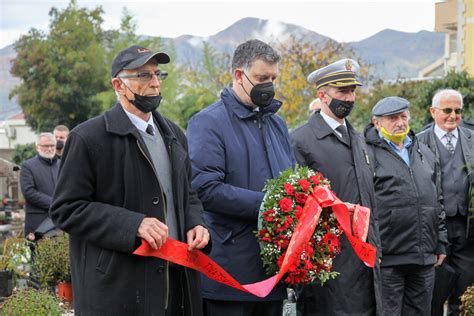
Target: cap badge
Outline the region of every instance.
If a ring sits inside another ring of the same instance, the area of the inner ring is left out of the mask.
[[[345,69],[348,71],[352,71],[352,65],[353,67],[352,62],[350,59],[347,59],[345,65]]]
[[[149,52],[149,50],[145,48],[138,48],[137,51],[139,53],[144,53]]]

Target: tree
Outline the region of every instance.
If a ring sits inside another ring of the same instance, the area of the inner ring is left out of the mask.
[[[71,0],[67,8],[63,10],[52,8],[49,13],[51,19],[48,35],[33,28],[15,43],[15,48],[17,55],[13,62],[11,73],[15,76],[21,78],[22,82],[13,91],[11,96],[16,95],[30,125],[37,130],[52,130],[54,126],[60,123],[66,124],[71,128],[100,112],[100,102],[96,98],[97,94],[105,90],[104,77],[107,72],[104,63],[104,52],[102,46],[102,11],[101,7],[91,10],[83,8],[78,8],[76,0]]]
[[[220,92],[224,87],[229,85],[232,81],[231,70],[231,55],[218,52],[208,43],[204,41],[202,62],[199,66],[186,69],[179,68],[182,76],[180,90],[180,94],[176,95],[175,104],[175,110],[176,116],[173,117],[180,126],[186,129],[187,122],[192,115],[218,100]]]
[[[280,75],[275,82],[276,98],[284,102],[280,113],[285,118],[286,122],[290,128],[300,125],[308,119],[308,105],[316,96],[316,90],[307,81],[307,76],[314,70],[325,66],[339,58],[344,49],[344,46],[333,41],[328,41],[322,44],[316,44],[299,40],[293,37],[289,41],[275,46],[277,50],[281,52]]]
[[[15,146],[14,151],[12,154],[12,160],[15,164],[20,165],[26,160],[31,158],[35,156],[36,154],[36,148],[35,143],[28,143],[30,144],[25,144],[21,145],[21,144]]]

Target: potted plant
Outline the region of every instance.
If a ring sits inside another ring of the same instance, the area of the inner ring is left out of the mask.
[[[11,296],[5,299],[5,300],[0,307],[3,316],[32,315],[44,315],[59,316],[66,312],[66,309],[63,303],[56,297],[47,290],[39,290],[28,288],[16,292]]]
[[[31,258],[31,251],[29,247],[29,242],[25,239],[21,237],[8,237],[3,244],[3,252],[0,258],[0,297],[3,297],[11,295],[14,281],[24,278],[28,275],[29,269],[29,265]]]
[[[36,245],[35,258],[33,265],[34,273],[42,288],[58,287],[58,295],[62,296],[67,302],[72,302],[71,275],[69,257],[69,239],[67,234],[63,233],[53,237],[46,237],[38,241]]]
[[[469,287],[466,290],[462,296],[460,297],[461,301],[460,311],[461,311],[460,315],[465,316],[467,316],[474,315],[474,284]]]

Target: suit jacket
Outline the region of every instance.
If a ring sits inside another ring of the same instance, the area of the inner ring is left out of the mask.
[[[474,195],[474,176],[473,172],[474,168],[474,131],[464,127],[460,126],[458,128],[460,144],[463,152],[463,156],[469,179],[469,196],[471,196],[469,204],[469,210],[466,222],[467,229],[466,232],[466,237],[474,241],[474,207],[472,198]],[[425,143],[433,152],[439,161],[440,156],[438,148],[436,144],[436,135],[434,132],[434,126],[421,132],[417,136],[419,141]]]

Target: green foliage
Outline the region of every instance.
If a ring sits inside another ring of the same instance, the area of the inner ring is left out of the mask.
[[[7,270],[13,272],[15,277],[25,277],[27,273],[25,267],[30,263],[31,257],[31,251],[29,246],[29,242],[24,238],[20,237],[10,237],[4,240],[2,254],[0,257],[0,270]]]
[[[103,32],[101,28],[103,10],[99,7],[92,10],[78,7],[76,1],[72,0],[66,9],[62,10],[52,8],[50,12],[50,26],[47,34],[35,29],[31,29],[28,34],[21,37],[15,44],[17,56],[13,61],[11,73],[23,81],[13,90],[11,96],[16,95],[30,125],[37,130],[52,130],[54,126],[60,123],[73,127],[100,112],[100,103],[95,96],[106,89],[104,83],[107,72],[102,45]]]
[[[460,311],[461,311],[460,315],[465,316],[470,316],[474,315],[474,284],[469,287],[466,290],[461,297],[461,302]]]
[[[173,120],[182,127],[185,128],[190,117],[207,106],[215,102],[219,99],[220,91],[231,82],[230,66],[231,60],[231,56],[227,54],[218,52],[207,43],[205,42],[203,48],[203,59],[201,65],[192,67],[185,69],[172,65],[167,65],[163,68],[168,71],[169,77],[162,83],[162,92],[164,99],[160,112]]]
[[[69,255],[69,239],[67,234],[63,233],[58,236],[52,237],[45,237],[37,242],[35,258],[33,268],[35,274],[42,287],[47,288],[55,285],[61,282],[71,282],[71,277]]]
[[[7,298],[0,307],[1,315],[6,316],[14,316],[23,315],[27,316],[40,315],[59,316],[67,311],[61,301],[55,296],[46,290],[37,290],[30,288],[28,288],[23,290],[17,291],[11,296]]]
[[[15,146],[14,151],[12,154],[12,160],[15,164],[20,165],[26,160],[31,158],[35,156],[36,154],[35,144],[33,143],[29,143],[31,144],[19,144]]]

